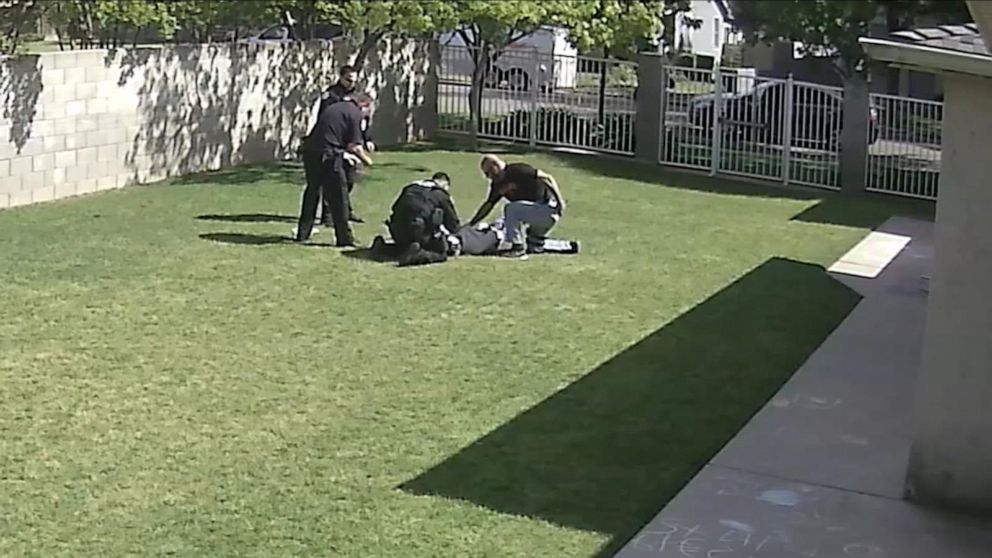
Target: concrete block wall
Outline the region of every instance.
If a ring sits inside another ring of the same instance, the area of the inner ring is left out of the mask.
[[[239,164],[292,158],[299,141],[315,118],[315,104],[321,90],[333,82],[337,67],[348,60],[350,51],[344,44],[322,45],[214,45],[61,52],[0,60],[0,209],[88,193]],[[362,80],[378,102],[372,132],[380,146],[426,137],[436,123],[429,44],[410,41],[387,42],[366,62]]]

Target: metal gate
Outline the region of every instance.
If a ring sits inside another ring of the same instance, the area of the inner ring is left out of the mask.
[[[839,154],[843,99],[843,89],[785,79],[767,78],[730,70],[705,70],[666,66],[663,76],[665,83],[662,105],[663,135],[659,157],[659,163],[709,171],[713,174],[725,174],[835,189],[839,186]]]
[[[633,156],[637,63],[620,60],[555,54],[528,47],[509,47],[492,55],[484,72],[478,123],[480,137],[539,145],[557,146]],[[441,46],[438,93],[438,129],[450,133],[467,133],[470,129],[470,96],[472,75],[478,56],[478,49],[462,46]]]

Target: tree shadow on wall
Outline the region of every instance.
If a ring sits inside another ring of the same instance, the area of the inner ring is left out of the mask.
[[[830,277],[819,267],[774,257],[680,317],[631,346],[581,378],[400,487],[405,492],[467,501],[497,512],[534,518],[576,529],[604,534],[611,538],[600,554],[608,557],[646,523],[760,409],[856,305],[860,297]]]
[[[20,154],[31,135],[31,129],[37,113],[37,105],[43,89],[43,85],[40,62],[41,57],[37,55],[24,55],[5,59],[0,63],[0,96],[3,100],[3,119],[10,121],[9,140]]]
[[[333,82],[336,61],[328,59],[326,43],[302,44],[283,45],[216,44],[123,50],[109,53],[106,63],[109,67],[119,64],[121,69],[119,86],[126,86],[130,80],[140,80],[138,87],[140,128],[131,143],[126,162],[138,182],[242,164],[292,159],[299,143],[308,130],[320,92]],[[374,58],[375,84],[395,82],[395,87],[385,87],[386,118],[408,118],[411,111],[390,95],[410,80],[422,87],[423,78],[405,66],[415,64],[406,57],[427,56],[426,46],[409,46]],[[385,144],[404,139],[390,134],[376,140]],[[336,44],[333,59],[345,57]]]

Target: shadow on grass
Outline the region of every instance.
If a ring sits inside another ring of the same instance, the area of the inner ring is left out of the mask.
[[[588,173],[682,189],[721,194],[783,199],[819,201],[815,206],[792,218],[796,221],[874,229],[895,215],[933,220],[934,203],[879,195],[866,195],[856,196],[798,186],[784,186],[766,185],[723,177],[712,177],[695,173],[675,170],[626,158],[605,155],[599,156],[552,152],[548,154],[567,166]]]
[[[263,245],[284,244],[291,243],[293,240],[285,236],[273,235],[258,235],[243,233],[203,233],[198,236],[202,239],[219,243],[245,245]]]
[[[198,220],[243,223],[241,222],[254,223],[296,223],[298,218],[294,216],[267,214],[232,214],[228,215],[220,214],[205,214],[197,217]]]
[[[830,277],[819,267],[783,259],[770,260],[685,314],[620,353],[580,379],[399,488],[409,493],[464,500],[499,512],[540,519],[568,527],[609,535],[610,539],[599,555],[611,556],[650,519],[720,449],[781,386],[855,306],[860,297]]]
[[[299,163],[289,162],[279,162],[279,163],[238,166],[215,171],[193,174],[170,179],[167,183],[174,185],[218,185],[227,186],[252,185],[261,182],[298,182],[302,185],[304,179],[302,167]]]
[[[325,242],[311,242],[297,243],[291,238],[287,236],[273,235],[260,235],[244,233],[203,233],[198,236],[204,240],[221,243],[238,245],[259,246],[267,245],[290,244],[305,247],[330,248],[336,247],[336,244]]]
[[[342,256],[353,259],[381,263],[389,263],[388,259],[381,258],[374,255],[370,248],[356,248],[354,249],[346,250],[341,252]]]

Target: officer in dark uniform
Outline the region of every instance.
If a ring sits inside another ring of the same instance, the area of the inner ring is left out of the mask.
[[[335,232],[337,246],[354,246],[354,239],[348,220],[350,205],[347,179],[345,153],[351,153],[370,166],[372,162],[364,148],[361,133],[362,112],[371,106],[371,98],[363,92],[350,96],[347,100],[327,105],[319,114],[317,122],[304,142],[302,150],[307,185],[304,193],[299,221],[295,238],[299,242],[308,241],[312,232],[317,206],[321,197],[329,202],[330,216]]]
[[[346,65],[340,69],[337,81],[321,94],[318,115],[329,105],[342,101],[356,92],[358,81],[358,71],[352,66]],[[365,149],[370,152],[374,150],[374,145],[370,139],[368,130],[369,126],[368,116],[363,116],[362,125],[362,137]],[[347,165],[346,170],[349,193],[353,191],[356,180],[357,170],[354,165]],[[328,227],[330,223],[329,205],[327,200],[322,200],[322,206],[323,216],[320,222]],[[352,211],[349,216],[349,221],[362,223],[365,221]]]
[[[446,173],[438,172],[433,175],[430,180],[418,181],[407,185],[401,192],[392,207],[392,214],[386,223],[395,244],[389,245],[380,235],[373,241],[372,250],[376,256],[400,256],[399,265],[414,265],[418,263],[433,263],[446,261],[448,253],[447,236],[458,230],[460,225],[458,216],[449,193],[450,179]]]

